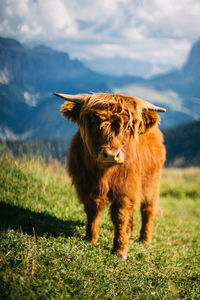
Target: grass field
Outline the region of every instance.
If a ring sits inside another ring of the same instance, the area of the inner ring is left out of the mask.
[[[74,189],[71,185],[64,168],[56,161],[46,164],[38,160],[21,161],[3,155],[0,160],[0,299],[7,299],[169,299],[200,299],[200,169],[196,168],[188,169],[165,169],[162,178],[160,200],[154,231],[152,244],[147,246],[137,243],[140,224],[140,218],[138,209],[135,214],[136,232],[130,240],[129,257],[124,261],[111,254],[113,231],[107,208],[100,222],[100,238],[98,244],[94,246],[84,240],[85,228],[85,217],[83,208],[79,203]]]

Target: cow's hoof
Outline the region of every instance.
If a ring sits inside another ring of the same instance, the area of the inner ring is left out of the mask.
[[[113,253],[120,258],[124,259],[125,261],[127,258],[127,253],[119,251],[115,251],[111,252]]]
[[[120,258],[121,258],[125,260],[127,259],[127,255],[119,254],[115,254]]]
[[[141,239],[138,240],[143,244],[146,244],[147,245],[151,243],[151,240]]]
[[[85,240],[87,240],[91,243],[95,245],[98,241],[98,237],[92,237],[88,235],[86,235],[85,238]]]
[[[92,237],[91,242],[93,245],[97,244],[98,240],[98,238],[93,238]]]

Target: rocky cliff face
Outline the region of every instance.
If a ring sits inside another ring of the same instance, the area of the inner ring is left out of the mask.
[[[56,51],[44,46],[39,46],[31,49],[22,45],[17,41],[13,39],[0,38],[0,125],[2,133],[10,131],[18,135],[23,135],[32,137],[49,136],[66,136],[71,135],[75,128],[70,124],[63,121],[60,115],[60,107],[61,101],[52,96],[52,92],[56,91],[68,93],[75,93],[88,92],[88,90],[101,90],[108,89],[106,82],[105,77],[89,70],[79,60],[71,60],[67,53]]]
[[[0,83],[5,84],[17,84],[19,87],[32,93],[34,91],[35,93],[49,91],[55,88],[59,88],[72,91],[79,89],[86,91],[90,82],[91,88],[98,88],[102,87],[104,77],[95,73],[88,69],[79,61],[70,59],[67,53],[51,50],[53,49],[43,46],[39,46],[31,49],[24,46],[12,39],[0,38]]]

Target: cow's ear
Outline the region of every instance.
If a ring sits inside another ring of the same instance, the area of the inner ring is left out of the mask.
[[[53,93],[53,95],[54,95],[65,100],[67,100],[61,107],[61,111],[63,116],[69,120],[74,122],[78,122],[81,109],[85,101],[85,100],[88,96],[87,94],[69,95],[70,94],[57,93]]]
[[[143,134],[145,133],[151,128],[155,126],[159,123],[160,118],[158,114],[156,112],[147,110],[143,110],[142,113],[142,121],[140,123],[138,131],[139,134]]]
[[[77,103],[69,101],[66,101],[61,107],[61,111],[64,118],[68,119],[70,121],[74,122],[78,122],[79,120],[80,112],[83,104],[81,103]]]

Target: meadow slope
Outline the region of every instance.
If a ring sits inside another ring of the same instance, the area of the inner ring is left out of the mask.
[[[0,161],[0,299],[7,299],[150,299],[200,299],[200,239],[199,235],[200,229],[200,169],[164,169],[161,186],[160,201],[156,220],[152,244],[147,246],[138,243],[140,223],[139,211],[137,210],[135,215],[136,231],[130,241],[129,257],[125,262],[111,254],[113,231],[107,208],[100,222],[100,238],[98,243],[95,247],[84,239],[85,227],[85,217],[83,208],[79,203],[75,192],[63,166],[56,160],[46,163],[39,160],[18,160],[2,154]]]

